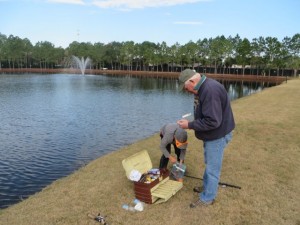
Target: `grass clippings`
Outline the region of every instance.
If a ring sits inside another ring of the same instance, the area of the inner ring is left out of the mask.
[[[232,105],[236,121],[236,127],[232,141],[225,151],[221,178],[221,182],[242,186],[242,189],[220,187],[215,204],[205,208],[190,209],[189,204],[197,198],[197,194],[192,191],[194,186],[201,186],[201,180],[185,177],[184,182],[184,187],[174,196],[166,202],[158,205],[147,205],[143,212],[130,212],[122,209],[122,205],[134,201],[133,183],[127,179],[121,161],[133,154],[144,149],[148,150],[154,167],[158,166],[161,153],[159,149],[160,138],[157,134],[97,159],[67,177],[57,180],[43,190],[20,203],[0,211],[0,225],[28,225],[99,224],[86,216],[90,213],[105,215],[108,224],[152,225],[165,224],[179,225],[183,224],[196,225],[255,225],[259,224],[268,225],[280,224],[285,225],[300,225],[300,137],[300,104],[298,99],[300,95],[300,79],[289,81],[278,86],[266,89],[259,93],[233,101]],[[188,131],[189,137],[189,147],[185,162],[187,166],[187,175],[201,177],[204,170],[202,142],[196,139],[192,131]]]

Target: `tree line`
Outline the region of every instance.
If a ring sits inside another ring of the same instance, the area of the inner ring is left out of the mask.
[[[286,37],[281,41],[274,37],[260,37],[252,39],[251,41],[246,38],[241,39],[239,35],[226,37],[222,36],[200,39],[195,42],[191,41],[182,45],[178,43],[168,46],[166,42],[156,43],[145,41],[141,43],[135,43],[134,41],[118,42],[114,41],[110,43],[106,44],[99,42],[93,44],[89,42],[80,42],[74,41],[66,48],[56,47],[51,42],[45,41],[38,42],[34,45],[26,38],[22,39],[17,36],[10,35],[8,36],[0,33],[0,69],[5,68],[41,68],[46,69],[63,68],[72,66],[72,55],[85,58],[88,57],[92,60],[91,69],[101,69],[124,70],[173,72],[180,71],[184,68],[194,68],[206,72],[215,73],[234,74],[237,70],[241,74],[268,75],[284,75],[297,76],[300,72],[300,34],[298,33],[291,37]],[[290,71],[287,75],[286,71]]]

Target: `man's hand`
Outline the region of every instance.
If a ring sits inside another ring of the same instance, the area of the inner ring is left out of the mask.
[[[182,120],[178,120],[177,123],[182,129],[188,129],[188,125],[189,121],[185,119],[180,119]]]

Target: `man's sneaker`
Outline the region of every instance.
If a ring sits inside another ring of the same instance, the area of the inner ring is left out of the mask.
[[[197,201],[193,202],[190,204],[190,208],[194,208],[198,206],[204,206],[205,207],[213,204],[214,202],[214,200],[213,200],[209,202],[204,202],[199,199]]]
[[[203,189],[202,187],[194,187],[193,191],[199,193],[201,193]]]

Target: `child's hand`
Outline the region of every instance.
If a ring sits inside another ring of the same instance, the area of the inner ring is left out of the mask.
[[[176,163],[177,162],[176,158],[170,155],[169,158],[169,159],[172,163]]]

